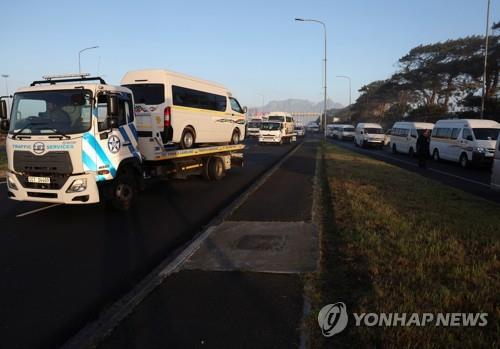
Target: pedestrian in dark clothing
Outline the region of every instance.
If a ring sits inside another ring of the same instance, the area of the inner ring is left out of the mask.
[[[417,139],[416,147],[417,149],[418,165],[421,169],[426,167],[426,161],[429,155],[430,145],[430,132],[429,130],[425,130]]]

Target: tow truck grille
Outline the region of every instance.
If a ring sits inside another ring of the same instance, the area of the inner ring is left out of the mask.
[[[70,156],[68,152],[49,152],[43,155],[36,155],[26,151],[14,151],[13,160],[14,170],[21,174],[16,174],[17,178],[23,187],[33,189],[49,189],[56,190],[61,188],[66,182],[73,170]],[[51,181],[51,184],[35,183],[28,182],[28,176],[41,177],[50,177]]]

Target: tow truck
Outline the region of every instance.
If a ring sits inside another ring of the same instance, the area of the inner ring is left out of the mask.
[[[47,76],[14,93],[10,119],[7,114],[7,107],[4,99],[0,99],[0,128],[7,133],[6,146],[8,166],[6,177],[9,198],[14,200],[70,204],[90,204],[102,201],[119,210],[128,210],[136,201],[148,178],[157,177],[169,178],[176,177],[184,178],[190,175],[203,175],[209,180],[220,180],[230,168],[243,165],[243,144],[208,146],[191,149],[173,149],[163,144],[160,132],[143,132],[137,129],[134,118],[134,103],[132,91],[125,87],[109,85],[100,77],[90,77],[86,74]]]

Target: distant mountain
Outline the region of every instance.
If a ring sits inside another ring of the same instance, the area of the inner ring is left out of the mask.
[[[323,101],[315,103],[308,100],[298,99],[286,99],[288,100],[275,101],[271,101],[266,104],[263,109],[264,112],[278,111],[289,112],[306,113],[317,112],[319,113],[323,111]],[[344,106],[329,99],[327,101],[327,109],[340,109]],[[252,107],[248,109],[250,115],[255,114],[262,112],[262,107]]]

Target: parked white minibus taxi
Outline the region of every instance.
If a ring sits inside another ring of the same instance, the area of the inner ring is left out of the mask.
[[[390,138],[391,136],[390,142],[393,153],[406,153],[412,156],[416,153],[417,147],[416,149],[417,138],[426,130],[432,131],[434,125],[433,123],[415,122],[396,122],[392,128]]]
[[[430,150],[434,160],[438,161],[441,159],[457,162],[464,168],[471,164],[486,165],[491,165],[494,158],[497,139],[500,131],[500,125],[497,121],[474,119],[449,119],[437,121],[432,132],[430,144]]]
[[[363,147],[368,146],[376,146],[382,149],[384,142],[384,134],[383,129],[380,124],[372,123],[358,123],[355,130],[354,145]]]
[[[333,129],[333,138],[335,138],[341,140],[348,140],[352,141],[354,139],[355,135],[355,129],[353,125],[343,124],[339,125],[335,125]]]
[[[135,114],[138,131],[141,137],[146,137],[153,134],[161,138],[164,144],[179,144],[181,148],[190,148],[199,143],[230,143],[235,144],[244,139],[245,135],[245,110],[224,86],[212,82],[165,70],[138,70],[127,72],[121,81],[121,85],[126,87],[133,91],[135,103]]]

